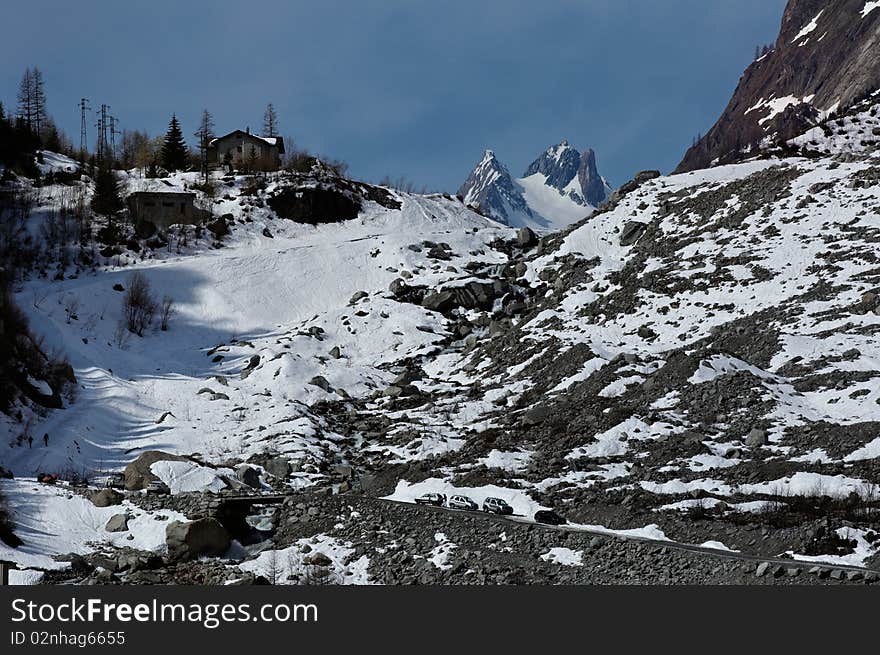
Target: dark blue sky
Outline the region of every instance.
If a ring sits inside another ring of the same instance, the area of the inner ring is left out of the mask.
[[[200,111],[206,106],[214,115],[219,133],[247,125],[259,130],[267,101],[275,103],[283,133],[311,150],[347,160],[354,175],[374,181],[389,173],[435,189],[455,191],[485,148],[492,148],[517,176],[546,147],[565,138],[580,148],[594,147],[601,172],[616,185],[643,168],[673,169],[696,133],[706,131],[720,114],[757,44],[774,41],[786,0],[352,0],[148,1],[31,0],[1,9],[0,96],[6,106],[12,103],[23,68],[32,64],[43,70],[51,114],[78,144],[80,96],[110,104],[122,127],[162,133],[172,112],[179,116],[188,135],[195,131]]]

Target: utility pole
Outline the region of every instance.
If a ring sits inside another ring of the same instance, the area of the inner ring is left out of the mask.
[[[91,110],[88,98],[82,97],[79,106],[81,113],[81,123],[80,146],[80,151],[84,156],[87,151],[87,111]]]
[[[119,134],[118,129],[118,119],[113,116],[109,116],[108,119],[110,122],[110,153],[111,161],[115,160],[116,156],[116,135]]]
[[[107,112],[110,106],[102,103],[100,111],[99,118],[96,124],[98,133],[97,142],[97,152],[98,158],[103,160],[106,157],[108,145],[107,135],[108,127],[108,114]]]

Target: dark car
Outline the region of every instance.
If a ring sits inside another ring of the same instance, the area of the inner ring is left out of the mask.
[[[456,509],[470,511],[475,511],[479,509],[479,507],[473,500],[466,496],[462,495],[454,495],[449,498],[447,505],[450,509]]]
[[[507,502],[502,499],[491,497],[487,497],[483,503],[483,511],[503,515],[513,515],[513,509]]]
[[[551,510],[540,510],[535,513],[534,518],[535,522],[551,525],[563,525],[567,523],[566,519],[556,512]]]
[[[446,496],[438,493],[427,493],[415,499],[415,503],[421,505],[429,505],[441,507],[446,503]]]

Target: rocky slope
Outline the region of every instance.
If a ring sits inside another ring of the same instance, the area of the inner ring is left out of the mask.
[[[852,104],[880,87],[880,7],[872,0],[789,0],[775,46],[746,69],[729,104],[711,130],[686,153],[676,172],[686,172],[718,163],[734,163],[750,156],[761,142],[784,142],[804,132],[826,116],[849,108]]]
[[[465,204],[475,207],[482,213],[508,226],[519,227],[527,226],[540,231],[562,228],[584,217],[606,200],[611,191],[610,187],[598,171],[595,152],[590,148],[582,153],[564,141],[549,148],[530,164],[521,178],[514,179],[492,151],[487,151],[458,191],[458,196]]]
[[[17,296],[33,327],[52,349],[68,353],[79,384],[76,402],[22,420],[5,416],[10,446],[1,460],[18,478],[0,481],[23,545],[0,548],[0,558],[20,562],[23,578],[81,582],[470,583],[791,583],[876,582],[880,559],[880,96],[876,89],[785,137],[758,140],[749,159],[668,176],[646,170],[611,194],[601,207],[560,231],[541,235],[480,216],[453,196],[407,194],[346,180],[318,165],[307,173],[217,178],[213,196],[196,191],[217,217],[205,225],[107,245],[93,266],[26,281]],[[508,209],[531,210],[528,179],[579,209],[594,176],[590,161],[563,144],[540,157],[518,181],[489,153],[469,184]],[[119,301],[134,270],[144,274],[157,294],[174,293],[177,312],[169,328],[133,338],[118,329]],[[415,505],[422,493],[504,499],[515,512],[509,519]],[[821,36],[823,8],[792,2],[784,31],[796,43]],[[31,476],[46,471],[88,472],[93,488],[38,485]],[[51,184],[41,189],[37,217],[50,215],[65,190]],[[96,490],[96,472],[123,471],[126,491]],[[536,513],[550,508],[566,516],[569,525],[559,530],[536,525]],[[196,173],[152,183],[127,173],[126,189],[157,183],[194,186]],[[52,435],[49,444],[28,449],[18,437],[24,432]],[[158,480],[168,485],[167,496],[145,495],[144,487]]]

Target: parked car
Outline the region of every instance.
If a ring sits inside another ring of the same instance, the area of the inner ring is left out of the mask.
[[[453,495],[448,499],[447,508],[472,511],[475,511],[479,509],[478,505],[473,500],[466,496],[462,495]]]
[[[125,489],[125,477],[123,473],[112,473],[107,475],[104,484],[108,488],[121,489]]]
[[[444,494],[434,493],[427,493],[415,499],[415,503],[421,505],[429,505],[441,507],[446,503],[446,497]]]
[[[167,484],[160,480],[156,480],[150,482],[146,488],[146,494],[152,494],[163,495],[170,494],[170,489]]]
[[[535,522],[551,525],[563,525],[567,523],[566,519],[554,511],[550,510],[540,510],[535,513],[534,518]]]
[[[484,512],[488,512],[503,515],[513,515],[513,509],[507,502],[502,499],[491,497],[489,497],[484,500],[482,508]]]

